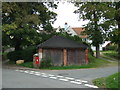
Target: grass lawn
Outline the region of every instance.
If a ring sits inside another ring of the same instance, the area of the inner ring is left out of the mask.
[[[120,72],[119,72],[117,73],[116,73],[107,77],[100,78],[93,80],[94,85],[95,85],[101,88],[118,88],[115,90],[119,90],[118,89],[120,85],[120,80],[119,82],[120,78]]]
[[[57,70],[70,69],[74,69],[87,68],[93,68],[107,66],[105,65],[112,63],[110,62],[102,59],[98,59],[90,55],[89,56],[89,64],[83,65],[77,65],[63,66],[54,66],[48,67],[44,68],[46,67],[42,68],[42,67],[39,69],[46,69],[53,70]],[[21,66],[25,66],[26,67],[33,68],[33,62],[27,62],[19,65]]]
[[[119,58],[118,53],[115,51],[103,51],[103,53],[102,51],[103,55],[113,58],[117,59],[118,61]]]

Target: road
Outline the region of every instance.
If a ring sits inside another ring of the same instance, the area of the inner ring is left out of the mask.
[[[2,75],[2,80],[3,78],[2,84],[2,88],[98,88],[92,84],[91,80],[101,77],[105,77],[114,73],[118,72],[118,67],[116,66],[112,66],[114,67],[95,68],[89,69],[85,69],[69,70],[36,70],[38,69],[34,70],[20,69],[3,68]]]

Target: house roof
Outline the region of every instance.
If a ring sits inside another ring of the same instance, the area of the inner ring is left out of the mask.
[[[81,48],[86,49],[87,47],[88,46],[74,41],[61,36],[54,36],[52,37],[46,41],[42,43],[37,46],[39,48]]]
[[[76,28],[71,28],[77,33],[75,34],[80,35],[82,31],[83,32],[85,29],[81,27],[74,27]],[[86,36],[88,35],[82,35],[79,37],[84,38],[88,37]]]

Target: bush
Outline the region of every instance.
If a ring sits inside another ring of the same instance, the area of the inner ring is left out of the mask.
[[[9,52],[7,56],[8,56],[8,60],[9,59],[12,61],[21,60],[25,60],[25,62],[28,62],[33,60],[33,56],[35,52],[36,54],[36,47],[35,46],[31,46],[23,50],[17,51],[15,51]]]
[[[117,45],[112,45],[114,46],[110,46],[106,47],[106,50],[115,50],[116,52],[117,48]]]
[[[41,61],[41,65],[40,66],[41,68],[50,67],[52,66],[52,62],[50,58],[43,58]]]
[[[0,54],[2,55],[2,60],[7,60],[7,54],[9,53],[5,52]]]
[[[12,60],[10,61],[15,61],[21,59],[23,59],[21,54],[23,53],[20,51],[11,51],[13,52],[9,52],[7,55],[8,59]]]
[[[22,53],[22,57],[25,61],[26,62],[33,61],[33,56],[36,52],[36,47],[32,46],[30,47],[29,47],[23,50]]]

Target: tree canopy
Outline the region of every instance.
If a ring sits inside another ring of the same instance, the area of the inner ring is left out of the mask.
[[[48,7],[57,8],[57,5],[53,3],[49,3],[35,2],[3,2],[2,7],[2,26],[3,46],[5,45],[9,45],[16,48],[14,49],[17,50],[24,48],[23,47],[23,46],[36,45],[34,44],[38,43],[36,42],[41,40],[41,38],[38,33],[37,30],[39,30],[39,25],[44,30],[49,32],[53,29],[51,24],[56,20],[56,16],[57,14],[49,10]]]
[[[85,32],[88,36],[89,39],[92,40],[92,45],[96,46],[96,57],[99,57],[99,45],[103,43],[106,39],[106,38],[108,35],[111,27],[117,23],[114,20],[115,8],[111,7],[112,3],[108,2],[110,3],[105,2],[107,3],[93,2],[85,2],[81,3],[77,2],[76,4],[75,2],[75,6],[79,7],[79,9],[75,11],[75,13],[79,13],[80,17],[80,19],[87,20],[89,20],[89,22],[85,27]]]

